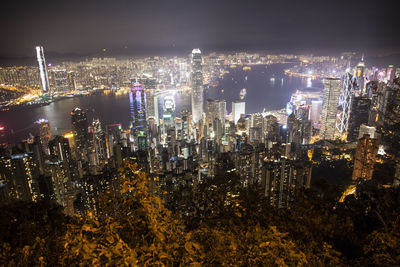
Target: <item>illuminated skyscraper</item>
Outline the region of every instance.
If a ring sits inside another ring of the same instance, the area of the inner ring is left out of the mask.
[[[323,96],[323,103],[321,115],[321,124],[320,135],[321,139],[325,139],[332,140],[336,138],[336,124],[339,99],[341,92],[341,80],[336,78],[327,78],[323,80],[324,85]]]
[[[354,166],[352,178],[355,180],[360,178],[363,179],[371,180],[378,151],[379,146],[378,139],[373,139],[368,136],[370,135],[365,135],[358,140],[357,147],[354,159]]]
[[[301,188],[309,188],[311,179],[312,166],[307,162],[294,161],[281,158],[281,159],[265,161],[262,180],[262,185],[264,188],[264,193],[271,205],[280,208],[287,207],[294,199],[295,195],[295,191]]]
[[[245,102],[234,101],[233,103],[232,101],[232,120],[236,125],[241,116],[241,114],[245,114]]]
[[[69,90],[70,88],[71,90],[69,83],[69,79],[67,71],[64,69],[57,69],[52,71],[51,70],[52,83],[54,92],[55,91],[64,92]]]
[[[47,67],[42,46],[36,46],[36,51],[39,68],[40,75],[42,87],[42,91],[47,94],[50,90]]]
[[[206,125],[207,127],[212,128],[215,121],[217,119],[219,120],[221,125],[225,125],[226,105],[226,104],[225,100],[217,100],[207,99],[206,104]]]
[[[357,140],[359,136],[359,132],[361,124],[366,124],[368,123],[369,115],[371,104],[371,99],[367,98],[368,97],[357,96],[352,99],[350,117],[348,121],[348,128],[347,141],[348,141],[352,142]]]
[[[49,122],[45,119],[39,119],[36,123],[38,127],[38,132],[43,151],[44,151],[48,156],[50,152],[49,149],[49,142],[51,138],[51,130]]]
[[[164,128],[165,132],[174,127],[175,121],[175,115],[174,117],[175,109],[175,104],[173,96],[168,95],[164,97],[163,117]]]
[[[365,79],[364,81],[365,64],[363,59],[362,57],[361,62],[359,62],[356,68],[356,77],[358,88],[359,89],[362,94],[364,90],[364,85]]]
[[[202,118],[204,101],[203,90],[203,85],[202,62],[202,58],[200,49],[193,49],[192,54],[192,73],[191,80],[192,92],[191,96],[192,112],[192,122],[195,123],[199,122]]]
[[[140,150],[144,150],[147,145],[147,134],[146,111],[146,95],[144,90],[140,83],[134,83],[129,96],[130,100],[130,104],[132,123],[131,133],[135,146]]]
[[[339,104],[341,108],[340,116],[338,120],[336,125],[337,129],[340,133],[347,131],[351,104],[354,92],[356,88],[356,81],[353,77],[349,72],[346,72],[345,76],[344,77],[342,89],[342,93],[339,99]]]
[[[71,113],[71,120],[75,137],[76,139],[76,144],[78,153],[83,155],[85,153],[84,150],[86,150],[88,139],[88,124],[87,119],[86,112],[85,112],[78,108],[75,108]]]

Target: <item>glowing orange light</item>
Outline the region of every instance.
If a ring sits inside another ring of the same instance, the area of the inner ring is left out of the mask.
[[[68,134],[64,134],[63,137],[68,139],[73,137],[75,135],[72,133],[66,133]]]

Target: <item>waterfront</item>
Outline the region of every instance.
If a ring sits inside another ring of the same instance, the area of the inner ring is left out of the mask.
[[[92,95],[69,98],[54,102],[49,105],[12,111],[0,112],[0,125],[4,126],[6,130],[6,136],[4,141],[11,142],[15,142],[29,137],[29,134],[36,134],[34,125],[37,120],[41,118],[45,118],[49,121],[53,135],[61,134],[71,129],[70,112],[76,107],[83,109],[88,111],[89,123],[93,117],[99,118],[103,125],[114,123],[121,123],[123,128],[128,128],[131,120],[130,115],[129,95],[105,94],[96,94]],[[313,81],[309,79],[303,78],[286,76],[284,73],[285,64],[266,65],[252,66],[252,69],[244,72],[240,66],[234,69],[229,69],[229,71],[220,82],[218,86],[208,88],[205,93],[205,99],[210,98],[217,99],[219,98],[227,100],[227,111],[231,113],[231,102],[239,99],[240,91],[244,88],[246,88],[247,93],[244,99],[246,102],[246,113],[260,112],[265,108],[269,110],[284,108],[292,93],[299,89],[312,86],[317,87],[322,87],[321,82],[317,80]],[[177,116],[182,109],[190,109],[190,95],[175,94],[175,99]],[[159,102],[162,107],[162,97]]]

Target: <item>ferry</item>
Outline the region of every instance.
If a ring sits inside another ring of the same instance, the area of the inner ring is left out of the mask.
[[[245,97],[247,93],[247,92],[246,88],[243,88],[240,92],[240,94],[239,95],[241,100],[243,100]]]
[[[243,69],[243,71],[247,71],[251,70],[251,67],[249,66],[244,66]]]

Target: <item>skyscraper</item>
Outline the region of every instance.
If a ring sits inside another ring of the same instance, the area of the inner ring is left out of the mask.
[[[233,103],[232,101],[232,120],[236,125],[241,116],[241,114],[245,114],[245,102],[234,101]]]
[[[366,97],[358,96],[353,98],[351,105],[351,111],[348,124],[348,128],[347,141],[348,141],[352,142],[357,140],[359,136],[359,130],[361,125],[363,124],[367,124],[368,123],[369,115],[371,104],[371,99],[370,99]]]
[[[324,103],[320,100],[312,100],[311,105],[311,110],[310,119],[312,123],[318,123],[320,121],[320,117],[322,108],[322,103]]]
[[[192,122],[195,123],[199,122],[202,118],[204,101],[203,90],[203,83],[202,64],[202,60],[201,53],[200,49],[193,49],[192,54],[192,71],[191,80],[192,92],[191,96],[192,112]]]
[[[225,100],[217,100],[207,99],[206,104],[206,126],[208,127],[212,127],[216,119],[218,119],[219,120],[221,125],[225,125],[226,104]]]
[[[373,139],[368,136],[370,135],[365,135],[358,140],[357,147],[354,159],[354,166],[352,178],[355,180],[360,178],[363,179],[371,180],[378,151],[379,144],[377,139]]]
[[[339,100],[339,104],[341,109],[339,120],[337,122],[336,126],[339,132],[342,133],[346,131],[347,131],[349,119],[350,111],[351,104],[354,92],[356,88],[356,81],[353,77],[349,72],[346,72],[343,82],[343,87],[342,93]]]
[[[168,95],[164,97],[163,117],[164,128],[165,132],[168,132],[169,129],[174,128],[175,120],[175,104],[173,96],[169,95]]]
[[[42,148],[43,152],[44,151],[48,156],[50,152],[49,149],[49,142],[51,138],[51,130],[49,122],[45,119],[40,119],[36,121],[36,123],[38,127],[38,133],[39,135]]]
[[[147,134],[146,111],[146,95],[144,90],[140,83],[134,83],[130,93],[130,104],[132,123],[131,134],[133,138],[135,146],[141,150],[147,146]]]
[[[262,185],[264,188],[264,193],[271,205],[280,208],[287,207],[294,199],[295,191],[303,187],[309,188],[311,179],[312,166],[310,163],[306,162],[288,160],[284,158],[282,158],[275,160],[265,160],[262,181]]]
[[[320,135],[321,139],[325,139],[332,140],[336,138],[336,124],[338,107],[339,101],[339,97],[341,93],[341,80],[337,78],[327,78],[323,80],[324,85],[323,96],[323,103],[321,115],[321,124]]]
[[[78,153],[83,155],[85,152],[88,140],[88,125],[86,113],[79,108],[75,108],[71,113],[71,120],[76,139],[76,144],[78,152]]]
[[[50,90],[47,67],[42,46],[36,46],[36,51],[39,68],[40,75],[42,87],[42,91],[47,94]]]
[[[364,84],[365,80],[364,78],[365,64],[363,59],[362,57],[361,62],[359,62],[356,68],[356,77],[358,88],[359,89],[362,94],[364,90]]]

